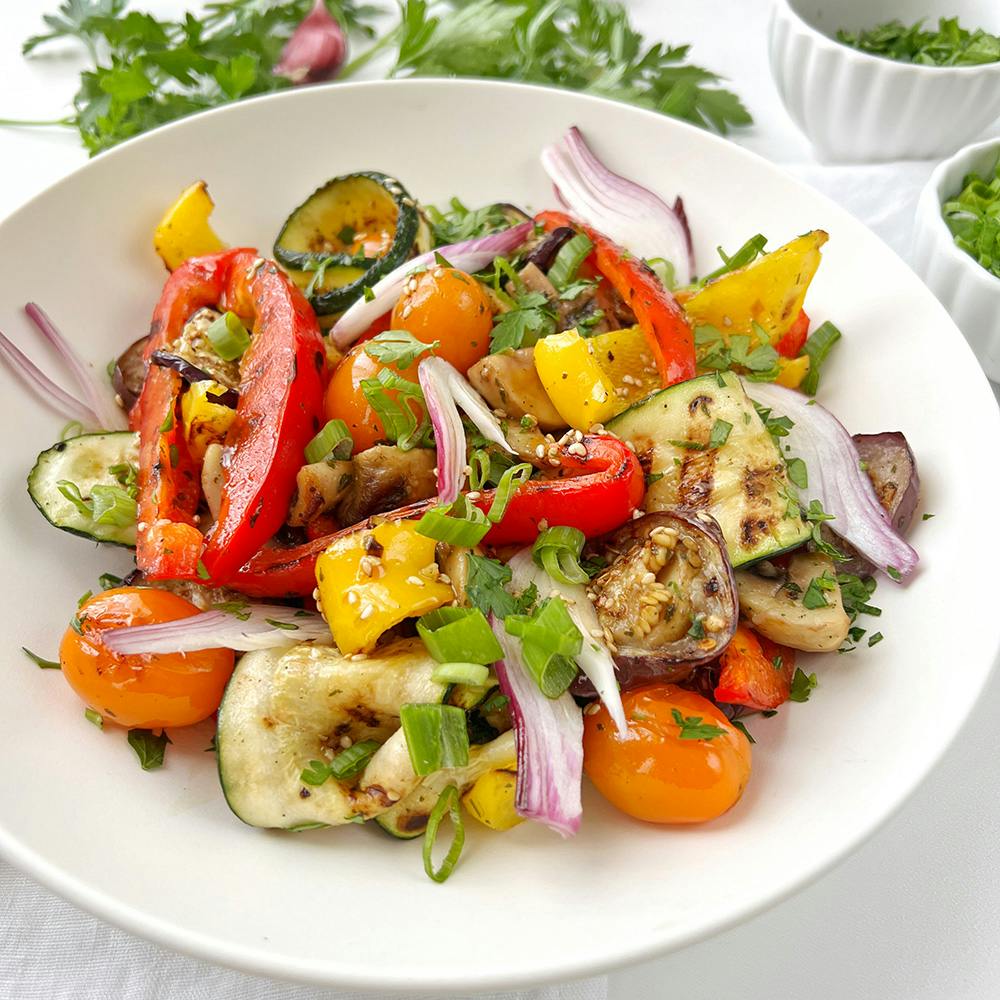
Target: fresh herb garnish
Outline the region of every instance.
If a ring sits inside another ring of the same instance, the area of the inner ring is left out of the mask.
[[[738,719],[731,720],[731,724],[741,732],[742,732],[747,739],[751,744],[755,744],[756,741],[744,723]]]
[[[902,579],[902,575],[896,567],[892,566],[886,566],[886,573],[893,581],[898,582]]]
[[[453,244],[504,230],[511,227],[511,221],[506,212],[503,205],[497,204],[488,205],[478,209],[469,209],[455,196],[449,201],[449,210],[443,211],[431,206],[424,207],[432,226],[434,244],[438,246]]]
[[[921,518],[924,522],[936,516],[932,513],[923,513]]]
[[[25,647],[21,647],[23,651],[26,655],[35,665],[41,669],[61,669],[61,664],[57,661],[47,660]]]
[[[494,354],[504,351],[533,346],[539,340],[556,331],[556,317],[546,296],[542,292],[523,290],[507,296],[512,304],[507,311],[500,313],[492,330],[490,352]]]
[[[877,644],[882,641],[884,637],[881,632],[876,632],[870,636],[867,642],[867,646],[871,647]]]
[[[89,708],[85,708],[84,715],[86,719],[94,725],[103,730],[104,726],[104,717],[98,712],[88,707]]]
[[[385,364],[393,364],[404,370],[409,369],[420,356],[428,352],[432,353],[441,344],[437,339],[431,343],[424,343],[405,330],[389,330],[375,336],[365,344],[364,350],[368,355]]]
[[[807,675],[800,668],[796,668],[796,670],[792,680],[789,700],[797,702],[805,702],[809,700],[812,692],[818,685],[816,674],[814,673]]]
[[[751,336],[747,334],[735,334],[725,335],[714,326],[704,325],[695,328],[694,336],[698,359],[698,365],[702,368],[720,371],[735,370],[745,375],[751,381],[773,381],[780,373],[779,356],[759,327],[753,332],[757,341],[756,346],[751,347]]]
[[[683,716],[679,709],[675,708],[672,711],[672,717],[675,723],[680,727],[679,738],[690,740],[710,740],[716,737],[725,735],[728,730],[712,724],[703,722],[703,717],[693,716]]]
[[[691,625],[686,634],[690,637],[697,640],[704,639],[706,635],[703,622],[703,616],[699,614],[693,617]]]
[[[721,246],[717,246],[717,252],[723,262],[720,267],[706,275],[698,281],[698,286],[703,286],[709,282],[748,265],[765,252],[767,238],[761,234],[757,234],[748,239],[733,255],[728,255]]]
[[[833,324],[828,321],[822,324],[810,334],[804,345],[801,353],[807,355],[810,360],[808,371],[800,386],[801,391],[811,396],[815,395],[819,386],[821,368],[834,345],[842,337],[839,329]]]
[[[807,468],[804,461],[800,458],[790,458],[786,460],[786,467],[789,479],[797,488],[804,489],[808,487],[808,475]]]
[[[99,484],[92,487],[90,497],[83,497],[78,485],[68,480],[61,480],[56,483],[59,493],[73,505],[81,515],[91,520],[96,524],[101,524],[122,527],[135,523],[137,512],[137,502],[122,486]]]
[[[443,883],[452,874],[462,851],[465,837],[463,820],[458,789],[455,785],[450,784],[443,790],[429,816],[425,833],[422,856],[425,872],[434,882]],[[445,857],[438,868],[434,868],[433,851],[440,824],[446,812],[453,825],[452,839]]]
[[[537,589],[533,584],[519,596],[515,598],[504,588],[511,582],[512,572],[509,567],[496,560],[469,552],[466,556],[468,571],[466,585],[466,595],[471,604],[478,608],[486,615],[492,614],[501,619],[513,614],[524,614],[533,606],[537,597]]]
[[[144,771],[156,769],[163,765],[166,745],[172,742],[165,731],[155,734],[149,729],[130,729],[127,736],[127,741],[135,752]]]
[[[981,29],[970,31],[960,26],[959,18],[942,18],[938,20],[937,30],[925,28],[923,18],[910,26],[896,19],[856,33],[843,30],[837,32],[837,40],[860,51],[902,62],[931,66],[973,66],[1000,61],[1000,38]]]
[[[417,383],[406,379],[385,367],[373,378],[361,380],[360,386],[367,401],[377,414],[384,428],[387,439],[404,451],[430,444],[432,431],[430,421],[425,408],[423,394]]]
[[[389,76],[473,76],[547,84],[637,104],[726,134],[731,126],[749,125],[753,120],[736,95],[720,86],[717,74],[687,62],[689,46],[650,45],[632,26],[627,9],[612,0],[441,0],[400,0],[400,21],[341,70],[337,79],[345,80],[385,49],[396,54]],[[44,17],[50,31],[28,39],[22,49],[27,56],[53,39],[71,38],[83,43],[92,66],[83,73],[71,116],[51,121],[21,123],[75,126],[92,155],[152,128],[202,110],[294,85],[274,72],[285,43],[311,6],[313,0],[227,0],[208,4],[206,12],[174,21],[127,9],[128,0],[63,0],[58,14]],[[373,36],[372,21],[384,7],[359,0],[328,0],[328,5],[344,27],[358,35]]]
[[[337,780],[346,780],[355,776],[363,770],[382,744],[375,740],[364,740],[356,743],[337,754],[328,762],[312,759],[300,775],[300,781],[315,786],[322,785],[331,777]]]
[[[837,588],[837,580],[831,575],[825,573],[820,576],[811,579],[802,597],[802,602],[804,607],[811,610],[830,606],[823,593],[832,591]]]

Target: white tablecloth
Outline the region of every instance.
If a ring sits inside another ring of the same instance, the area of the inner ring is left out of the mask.
[[[526,1000],[710,1000],[736,994],[741,1000],[878,998],[885,1000],[977,1000],[996,995],[1000,974],[1000,803],[997,780],[1000,757],[1000,679],[995,677],[958,741],[924,785],[891,822],[851,858],[807,890],[744,925],[674,955],[583,983],[515,995]],[[309,1000],[349,996],[246,976],[171,953],[82,914],[0,861],[0,1000],[209,1000]],[[735,139],[780,164],[851,209],[906,258],[917,192],[934,165],[917,163],[832,168],[819,165],[783,110],[765,64],[768,0],[691,0],[684,4],[662,0],[632,0],[630,5],[641,28],[651,36],[693,43],[696,60],[725,72],[753,110],[757,125]],[[49,117],[60,110],[74,86],[75,61],[57,56],[27,64],[19,55],[20,39],[36,30],[39,14],[54,7],[56,0],[23,0],[6,5],[0,20],[0,116]],[[0,129],[0,217],[85,160],[71,134]],[[175,11],[190,5],[176,0],[152,0],[138,5],[154,11]],[[961,644],[956,640],[954,682],[962,683]]]

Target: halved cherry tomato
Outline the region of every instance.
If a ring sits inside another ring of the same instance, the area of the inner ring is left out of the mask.
[[[758,710],[773,710],[788,700],[795,664],[795,650],[773,642],[741,623],[720,659],[722,669],[713,695],[717,700]]]
[[[738,801],[750,777],[752,756],[749,741],[714,704],[698,694],[670,684],[654,684],[622,694],[628,729],[627,737],[620,739],[603,704],[596,712],[584,714],[584,769],[599,791],[617,807],[632,817],[654,823],[697,823],[719,817]]]
[[[361,384],[365,379],[375,379],[382,369],[387,368],[414,382],[417,376],[416,364],[405,370],[378,360],[367,353],[363,343],[353,347],[339,363],[325,391],[324,402],[325,420],[341,419],[346,423],[354,441],[354,454],[363,451],[386,439],[386,432],[378,416],[365,397]],[[389,398],[396,398],[397,392],[386,391]]]
[[[154,728],[187,726],[209,717],[218,707],[227,681],[234,667],[234,653],[227,649],[211,649],[175,654],[116,654],[108,650],[101,641],[101,631],[127,626],[168,622],[198,614],[198,607],[171,592],[150,588],[123,587],[106,591],[88,600],[76,614],[79,630],[68,628],[60,645],[60,659],[63,675],[80,698],[89,706],[111,721],[127,727]]]
[[[480,283],[470,275],[457,269],[434,265],[427,270],[410,278],[392,313],[392,329],[406,330],[423,343],[441,342],[434,352],[463,373],[488,353],[492,326],[492,312],[490,299]]]
[[[775,345],[775,349],[784,357],[790,359],[798,357],[807,339],[810,322],[810,318],[804,310],[800,310],[798,317]]]

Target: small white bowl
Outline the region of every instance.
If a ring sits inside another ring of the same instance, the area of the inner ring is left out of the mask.
[[[836,41],[839,28],[857,32],[897,18],[908,25],[922,18],[935,26],[939,17],[958,17],[962,27],[1000,33],[1000,0],[775,0],[770,29],[770,62],[773,78],[788,112],[811,141],[821,160],[857,162],[936,158],[950,154],[976,136],[1000,116],[1000,63],[963,67],[940,67],[908,64],[864,53]]]
[[[968,341],[989,378],[1000,383],[1000,280],[957,246],[941,212],[942,204],[960,193],[964,176],[974,171],[984,177],[992,172],[1000,154],[1000,139],[993,139],[967,147],[937,167],[922,192],[917,207],[913,249],[913,267],[948,311]]]

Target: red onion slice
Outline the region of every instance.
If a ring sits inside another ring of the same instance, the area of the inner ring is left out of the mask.
[[[573,216],[603,233],[635,254],[648,259],[664,257],[673,264],[678,284],[689,284],[695,269],[690,233],[681,205],[672,208],[655,193],[612,171],[592,152],[575,125],[557,142],[545,148],[541,155],[542,164],[556,188],[557,197]]]
[[[68,420],[77,421],[88,428],[95,429],[100,428],[100,420],[87,406],[64,390],[46,375],[18,348],[4,335],[0,332],[0,355],[11,371],[24,384],[36,393],[42,401],[57,413]]]
[[[561,583],[555,580],[543,569],[534,563],[530,548],[524,548],[509,560],[508,565],[512,572],[511,588],[520,591],[534,583],[542,595],[556,593],[565,600],[570,617],[583,635],[583,645],[576,661],[580,669],[590,681],[601,700],[605,705],[621,738],[627,737],[628,729],[620,692],[615,662],[602,638],[596,638],[602,631],[595,608],[582,585]]]
[[[77,384],[89,409],[97,416],[99,428],[107,430],[120,430],[128,428],[124,412],[115,404],[109,386],[102,385],[94,371],[80,357],[70,343],[55,326],[45,312],[36,303],[27,303],[24,308],[25,313],[50,344],[57,350]]]
[[[849,433],[830,411],[796,391],[768,383],[754,383],[746,386],[748,395],[759,403],[792,420],[794,424],[784,441],[790,448],[791,454],[804,460],[808,474],[807,497],[818,499],[826,512],[835,518],[827,525],[892,579],[905,578],[915,570],[920,556],[893,528],[889,517],[879,502],[869,478],[861,468],[857,448]]]
[[[549,699],[543,694],[520,660],[520,641],[507,633],[502,622],[491,615],[490,622],[505,657],[494,665],[501,689],[510,700],[517,756],[517,778],[515,806],[519,815],[542,822],[565,838],[578,832],[582,814],[581,789],[583,762],[583,713],[568,692],[555,699]]]
[[[331,328],[330,335],[332,341],[340,351],[349,346],[376,320],[392,309],[401,296],[405,282],[414,270],[434,264],[436,254],[440,254],[452,265],[468,272],[475,272],[491,264],[495,257],[508,253],[523,244],[533,228],[533,222],[524,222],[500,232],[440,248],[415,257],[396,268],[372,286],[372,299],[360,299],[350,306]]]
[[[466,435],[459,412],[459,407],[466,413],[486,439],[497,444],[510,453],[515,453],[506,440],[499,422],[479,395],[463,376],[449,363],[439,357],[428,357],[421,362],[418,369],[418,377],[434,432],[437,455],[438,498],[441,503],[450,504],[456,500],[465,480],[466,454]]]
[[[228,648],[240,651],[247,651],[295,645],[304,642],[330,638],[329,627],[319,614],[282,605],[247,605],[230,610],[214,610],[166,623],[126,627],[105,631],[100,638],[110,651],[121,654],[184,652],[213,648]]]

